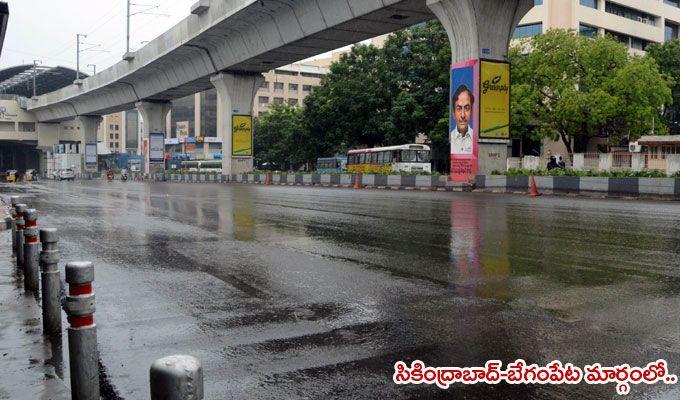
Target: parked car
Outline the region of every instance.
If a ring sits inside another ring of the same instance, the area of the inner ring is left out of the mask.
[[[69,169],[65,169],[59,170],[58,176],[58,180],[60,181],[65,180],[69,180],[73,181],[75,178],[75,173],[73,169],[67,168]]]

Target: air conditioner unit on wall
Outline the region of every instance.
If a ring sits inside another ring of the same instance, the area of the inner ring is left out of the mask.
[[[634,153],[640,153],[642,149],[642,146],[638,144],[636,143],[638,142],[631,142],[629,145],[629,152]]]

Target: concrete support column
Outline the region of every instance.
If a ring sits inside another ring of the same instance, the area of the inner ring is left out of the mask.
[[[427,0],[427,6],[435,15],[442,24],[446,31],[450,42],[452,53],[452,64],[474,60],[481,58],[502,61],[507,61],[509,43],[515,28],[521,19],[534,5],[534,0]],[[477,164],[479,174],[488,174],[495,169],[499,170],[506,166],[508,140],[490,140],[479,140]]]
[[[262,74],[239,74],[222,72],[210,78],[217,92],[217,136],[222,138],[222,174],[228,176],[252,170],[254,165],[252,156],[232,156],[232,115],[248,115],[252,117],[254,100],[257,92],[264,80]]]
[[[102,116],[77,116],[76,120],[81,129],[81,138],[78,153],[84,156],[81,156],[80,165],[78,165],[76,173],[84,173],[85,169],[85,162],[84,157],[86,144],[97,144],[97,132],[102,120]]]
[[[534,6],[533,0],[427,0],[427,5],[446,29],[452,48],[452,63],[456,63],[481,58],[500,60],[507,60],[508,49],[509,43],[515,28],[524,15]]]
[[[149,155],[149,132],[162,133],[166,136],[165,127],[166,129],[166,117],[171,109],[171,102],[154,102],[142,101],[135,104],[143,123],[143,127],[139,141],[139,154],[144,157],[144,174],[150,174]],[[164,170],[164,165],[162,169]]]

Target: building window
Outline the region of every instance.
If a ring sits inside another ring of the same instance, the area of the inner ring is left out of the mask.
[[[580,4],[583,6],[589,7],[595,9],[597,9],[597,0],[580,0]]]
[[[112,124],[110,124],[109,127],[110,130],[113,130],[114,129],[114,125]]]
[[[274,90],[278,92],[280,92],[284,90],[284,83],[278,82],[277,81],[274,85]]]
[[[114,127],[114,130],[119,130],[119,126],[117,123]]]
[[[594,27],[583,24],[579,24],[579,35],[591,38],[596,38],[598,33],[598,29]]]
[[[298,103],[298,99],[294,98],[289,98],[288,100],[288,104],[292,106],[293,105],[299,104]]]
[[[323,78],[324,75],[323,74],[311,73],[302,72],[300,75],[303,77],[317,78],[319,79]]]
[[[542,23],[519,26],[515,29],[513,36],[515,38],[521,38],[530,37],[542,34]]]
[[[113,147],[118,148],[119,146],[119,142],[115,142],[115,146]]]
[[[312,85],[303,85],[302,89],[304,93],[305,92],[311,92],[312,88]]]
[[[664,0],[665,5],[666,4],[680,8],[680,0]]]
[[[611,35],[615,39],[630,48],[640,50],[645,50],[646,48],[651,42],[640,38],[634,37],[619,33],[610,31],[607,31],[606,34]]]
[[[35,132],[36,130],[35,123],[33,122],[19,122],[19,131],[22,132]]]
[[[269,102],[269,97],[263,96],[259,96],[258,101],[259,104],[268,104]]]
[[[111,140],[114,138],[113,134],[112,133],[109,135]]]
[[[537,6],[541,5],[543,4],[543,0],[534,0],[534,5]]]
[[[113,142],[110,142],[109,145],[110,148],[113,148],[114,145]]]
[[[119,139],[119,135],[117,132],[115,135],[115,139]]]
[[[276,97],[273,99],[273,103],[278,104],[283,104],[284,100],[284,99],[280,97]]]
[[[263,89],[269,90],[269,83],[268,81],[264,81],[261,86],[262,90]]]
[[[298,92],[298,84],[294,84],[290,83],[288,86],[289,93],[290,92]]]
[[[679,33],[678,25],[674,25],[669,23],[666,23],[665,29],[665,33],[664,37],[665,41],[668,41],[679,38],[678,32]]]
[[[298,76],[298,72],[294,71],[293,71],[275,70],[275,74],[280,75]]]
[[[654,26],[656,25],[656,17],[652,15],[630,8],[611,2],[607,2],[605,5],[605,12],[616,15],[635,21]]]

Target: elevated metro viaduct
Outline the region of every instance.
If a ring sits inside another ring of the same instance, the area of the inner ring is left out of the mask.
[[[249,157],[231,157],[232,114],[252,114],[255,93],[262,82],[262,72],[435,18],[440,19],[448,34],[452,49],[452,63],[481,58],[506,60],[511,36],[519,21],[533,7],[533,0],[202,0],[191,6],[191,15],[135,53],[125,53],[122,61],[95,75],[58,90],[29,100],[28,108],[43,125],[77,119],[85,135],[84,142],[96,143],[96,130],[102,115],[137,107],[144,121],[144,138],[148,138],[149,132],[163,132],[171,100],[215,87],[218,94],[217,134],[223,135],[223,174],[239,173],[253,168],[253,159]],[[497,146],[489,153],[507,150],[505,145],[490,145],[484,147]],[[484,151],[480,149],[480,172],[484,171]]]

